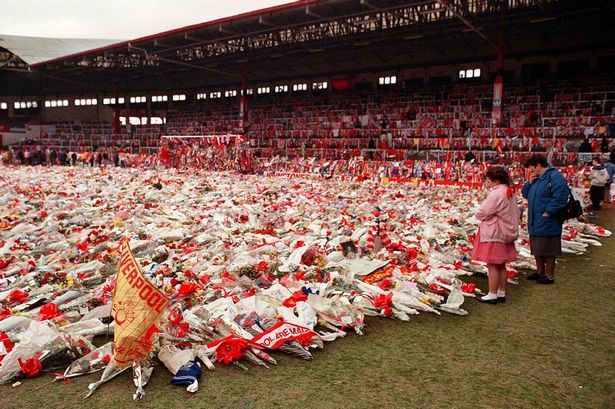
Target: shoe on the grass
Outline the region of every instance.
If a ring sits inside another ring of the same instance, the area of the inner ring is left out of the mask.
[[[554,279],[550,279],[545,276],[543,277],[541,277],[537,280],[536,281],[537,284],[546,284],[544,285],[550,284],[554,284],[555,280]]]
[[[498,298],[485,299],[483,298],[487,296],[482,296],[484,297],[476,297],[477,301],[484,303],[493,304],[497,304],[498,302]]]
[[[527,280],[535,281],[544,276],[542,274],[541,276],[538,272],[534,272],[526,277]]]

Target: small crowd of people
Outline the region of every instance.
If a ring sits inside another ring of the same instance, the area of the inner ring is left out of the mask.
[[[124,166],[124,161],[120,152],[116,151],[111,153],[94,149],[90,151],[81,152],[39,148],[30,146],[26,147],[9,148],[3,151],[0,157],[3,164],[15,164],[33,166],[39,165],[48,166],[75,166],[79,165],[92,167],[96,166],[100,167],[112,164],[117,167]]]
[[[493,304],[506,302],[506,290],[507,278],[505,264],[516,260],[517,256],[515,243],[518,237],[521,211],[511,185],[510,174],[502,167],[497,166],[488,169],[485,175],[485,185],[490,191],[478,210],[476,216],[480,223],[472,255],[473,260],[481,261],[487,263],[489,290],[487,294],[478,301]],[[535,258],[538,270],[526,278],[539,284],[544,285],[554,284],[556,259],[561,253],[562,221],[561,212],[567,207],[571,193],[565,179],[561,173],[548,163],[544,155],[533,155],[524,162],[525,180],[522,190],[522,195],[528,202],[528,212],[527,225],[531,253]],[[592,210],[600,209],[600,202],[606,198],[604,190],[607,185],[609,189],[615,172],[615,151],[612,151],[608,163],[604,165],[600,157],[594,158],[591,173]]]

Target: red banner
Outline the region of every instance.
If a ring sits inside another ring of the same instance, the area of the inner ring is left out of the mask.
[[[320,336],[308,328],[294,324],[285,322],[280,322],[268,330],[253,338],[250,342],[257,346],[268,349],[277,349],[285,342],[298,340],[302,345],[309,344],[312,337],[318,337]]]
[[[502,108],[503,88],[503,80],[501,75],[497,75],[494,82],[493,89],[493,94],[492,117],[492,126],[499,127],[501,123]]]

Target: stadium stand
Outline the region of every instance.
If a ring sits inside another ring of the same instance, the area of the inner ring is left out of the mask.
[[[612,73],[615,32],[608,18],[612,11],[608,1],[583,2],[566,0],[448,1],[431,2],[401,1],[302,1],[128,41],[91,43],[98,48],[86,51],[85,42],[41,40],[31,55],[25,53],[24,44],[37,44],[36,39],[8,38],[0,53],[0,81],[7,85],[0,89],[0,121],[3,131],[41,126],[40,134],[21,141],[48,149],[84,152],[96,150],[151,154],[157,153],[162,135],[245,135],[255,157],[301,156],[337,159],[358,156],[380,160],[399,160],[409,158],[462,158],[470,148],[483,160],[499,155],[509,160],[535,151],[555,153],[562,162],[573,161],[581,140],[588,136],[595,152],[600,149],[603,136],[610,145],[615,134],[615,89]],[[494,81],[504,77],[501,119],[495,120]],[[506,37],[506,65],[495,64],[504,48],[495,43],[499,33]],[[583,51],[590,44],[593,53]]]

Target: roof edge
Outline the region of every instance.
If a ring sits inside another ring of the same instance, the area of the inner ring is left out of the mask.
[[[255,10],[217,19],[169,30],[155,34],[141,37],[129,40],[121,41],[105,46],[48,60],[29,65],[32,67],[39,67],[50,63],[62,61],[77,57],[105,51],[119,47],[126,46],[130,43],[137,43],[154,39],[161,38],[171,35],[200,28],[258,15],[264,13],[269,13],[289,9],[295,7],[317,3],[323,0],[298,0],[291,2],[282,4],[275,6]]]

